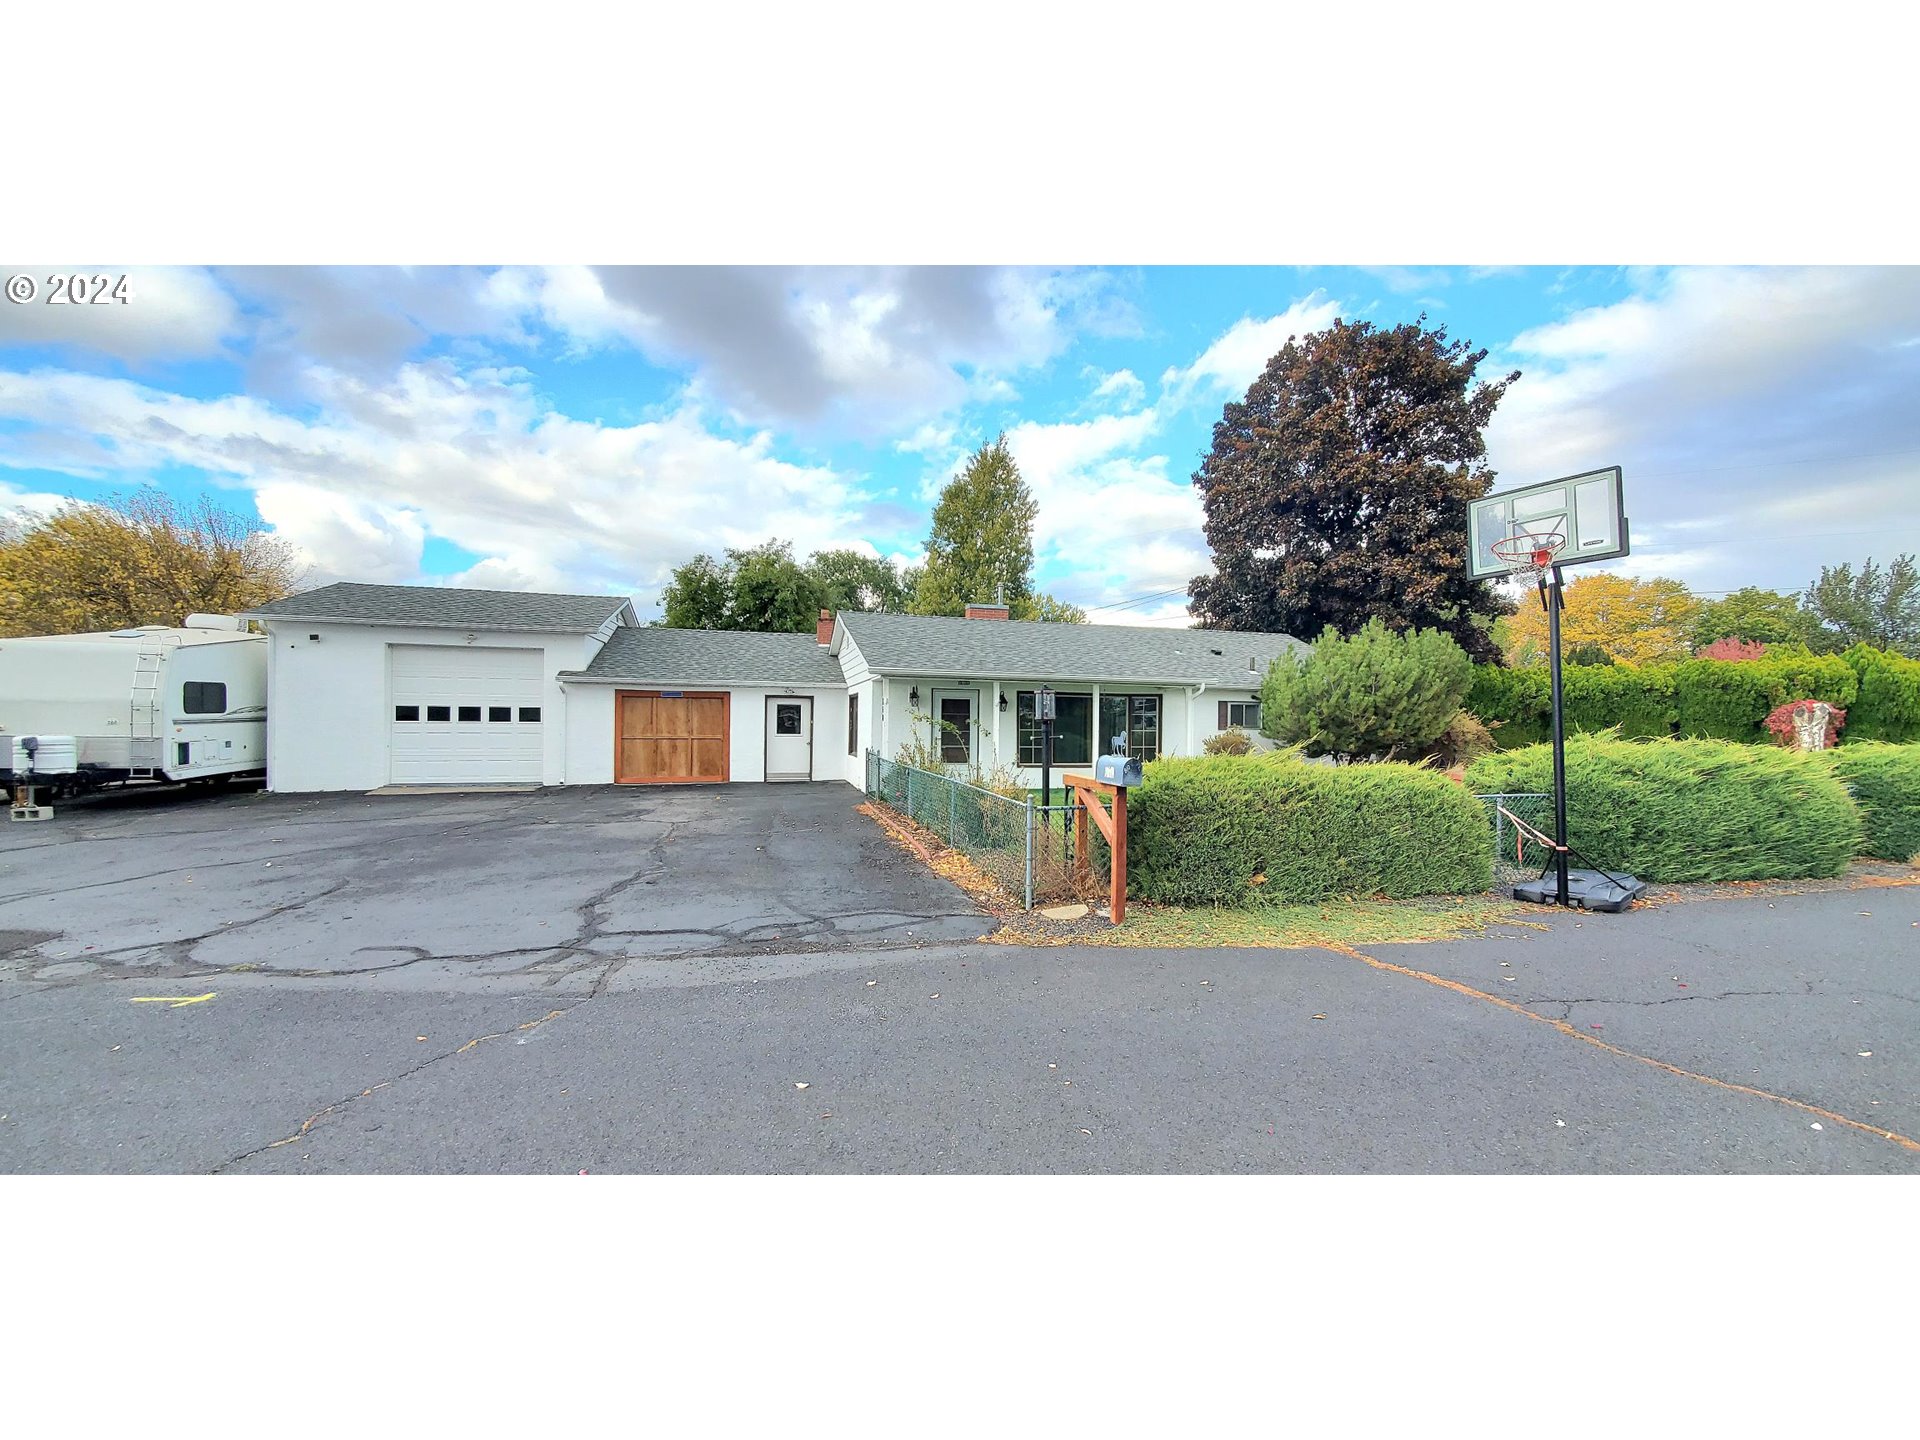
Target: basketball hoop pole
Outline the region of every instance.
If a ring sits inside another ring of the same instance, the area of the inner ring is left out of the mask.
[[[1568,853],[1563,692],[1562,678],[1560,617],[1563,589],[1561,566],[1552,564],[1550,584],[1543,579],[1543,596],[1548,614],[1550,683],[1552,714],[1552,748],[1556,847],[1554,857],[1557,886],[1557,903],[1563,908],[1569,905]]]

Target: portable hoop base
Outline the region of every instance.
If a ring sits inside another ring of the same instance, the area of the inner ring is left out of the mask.
[[[1566,874],[1567,907],[1613,913],[1624,911],[1649,888],[1646,883],[1629,876],[1612,876],[1596,870],[1570,868]],[[1552,905],[1560,904],[1558,876],[1545,875],[1533,881],[1516,884],[1511,891],[1515,899],[1532,903]]]

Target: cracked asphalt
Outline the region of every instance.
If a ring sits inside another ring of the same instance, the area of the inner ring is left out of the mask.
[[[977,943],[992,921],[886,841],[844,785],[565,790],[461,797],[128,796],[64,808],[55,823],[0,831],[0,1170],[11,1172],[954,1173],[1920,1173],[1920,1120],[1916,1020],[1920,887],[1665,904],[1619,916],[1553,915],[1474,939],[1350,952],[1019,947]]]

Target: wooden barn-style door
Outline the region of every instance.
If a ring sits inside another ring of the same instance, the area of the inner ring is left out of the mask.
[[[725,692],[620,691],[616,703],[616,782],[632,784],[725,782],[729,777],[729,697]]]

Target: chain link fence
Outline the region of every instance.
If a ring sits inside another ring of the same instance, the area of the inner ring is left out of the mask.
[[[1544,833],[1552,834],[1554,819],[1552,794],[1520,792],[1490,794],[1478,796],[1486,808],[1493,845],[1495,885],[1509,885],[1538,877],[1552,859],[1552,851],[1521,831],[1513,822],[1513,817]]]
[[[1071,805],[1040,806],[1027,796],[1015,798],[943,774],[897,763],[871,750],[866,753],[867,795],[914,822],[963,855],[1011,897],[1031,909],[1035,901],[1061,897],[1071,889]]]

